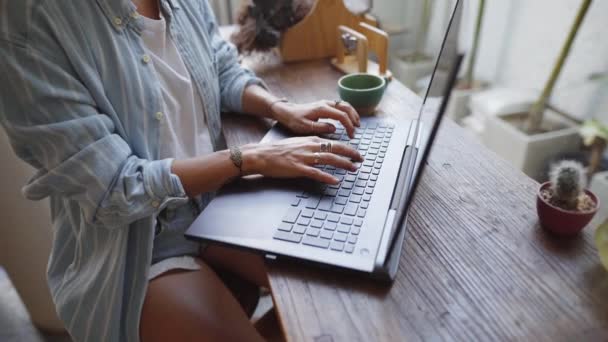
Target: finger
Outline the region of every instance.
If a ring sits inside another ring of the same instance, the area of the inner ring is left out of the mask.
[[[350,105],[350,103],[343,101],[337,102],[339,103],[333,102],[331,103],[335,108],[343,111],[347,113],[351,119],[351,121],[355,123],[357,127],[360,127],[360,117],[356,110]]]
[[[335,142],[330,140],[326,140],[323,142],[328,143],[332,143],[331,152],[335,154],[341,155],[356,161],[363,161],[363,158],[358,151],[349,145],[344,144]],[[320,149],[320,143],[318,146],[319,146]]]
[[[315,117],[311,119],[328,118],[333,119],[338,121],[342,123],[346,130],[350,138],[354,138],[354,125],[349,116],[344,112],[334,108],[327,105],[322,105],[315,113]]]
[[[312,130],[311,134],[326,134],[333,133],[336,131],[336,127],[334,125],[330,123],[322,122],[310,121],[310,125]]]
[[[332,153],[320,153],[320,164],[331,165],[341,169],[352,171],[356,171],[357,167],[355,165],[351,160]]]
[[[298,169],[302,176],[321,182],[329,184],[338,184],[339,180],[333,176],[327,173],[317,169],[313,167],[303,165]]]

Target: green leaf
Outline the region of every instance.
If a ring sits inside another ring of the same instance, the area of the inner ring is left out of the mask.
[[[608,219],[603,224],[598,227],[595,234],[595,242],[600,258],[600,260],[605,269],[608,270]]]

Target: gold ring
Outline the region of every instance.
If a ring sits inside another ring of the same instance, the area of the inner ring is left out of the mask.
[[[320,158],[321,156],[319,152],[315,152],[314,155],[314,164],[317,165],[320,163]]]

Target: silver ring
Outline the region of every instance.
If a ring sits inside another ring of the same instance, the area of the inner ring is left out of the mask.
[[[332,153],[332,146],[331,142],[326,142],[328,143],[321,143],[320,146],[320,152],[323,152]]]
[[[320,162],[320,160],[321,156],[319,152],[315,152],[314,155],[314,165],[318,165]]]
[[[335,100],[334,107],[337,108],[342,102],[342,101],[338,99],[339,100]]]
[[[314,133],[315,131],[315,121],[311,121],[311,133]]]

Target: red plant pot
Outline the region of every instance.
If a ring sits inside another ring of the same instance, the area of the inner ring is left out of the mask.
[[[593,193],[585,189],[585,193],[590,196],[594,203],[596,204],[594,210],[587,212],[580,212],[564,210],[551,204],[544,200],[541,194],[543,190],[545,190],[550,187],[550,182],[546,182],[541,185],[537,195],[537,210],[541,226],[546,229],[558,235],[565,236],[573,236],[580,232],[592,219],[598,210],[600,203],[598,198]]]

